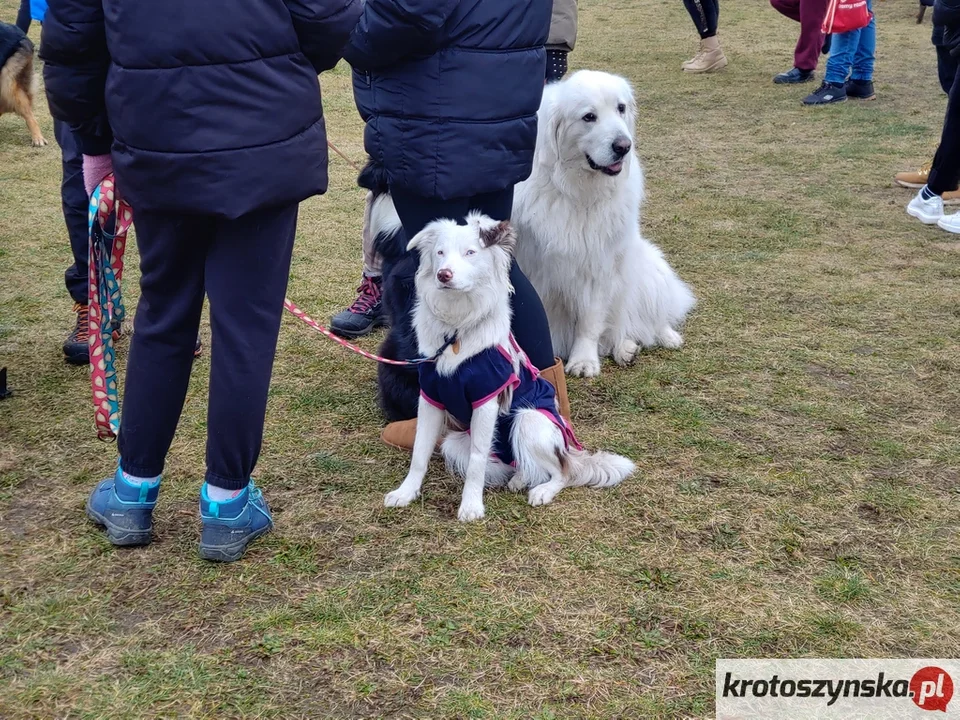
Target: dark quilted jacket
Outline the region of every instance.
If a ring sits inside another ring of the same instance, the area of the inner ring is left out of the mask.
[[[368,153],[386,169],[390,184],[426,197],[459,198],[499,190],[523,180],[530,175],[536,135],[536,114],[543,91],[546,43],[551,20],[552,0],[367,0],[360,20],[343,55],[353,67],[355,96],[366,125],[365,144]]]
[[[326,191],[327,181],[325,132],[317,74],[335,65],[362,9],[359,0],[96,0],[51,0],[42,33],[41,51],[47,95],[53,116],[71,124],[84,154],[112,153],[119,189],[137,210],[198,212],[233,218],[262,207],[289,204]]]

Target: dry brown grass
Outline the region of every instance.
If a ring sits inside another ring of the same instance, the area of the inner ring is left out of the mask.
[[[685,77],[677,69],[696,43],[680,1],[583,0],[581,42],[572,65],[613,70],[633,79],[640,104],[639,145],[650,178],[644,225],[701,297],[682,351],[645,353],[629,371],[608,367],[598,380],[571,382],[575,421],[582,440],[636,457],[640,476],[612,492],[569,491],[554,506],[534,510],[515,495],[490,495],[486,522],[468,527],[454,522],[458,486],[436,467],[420,504],[394,513],[381,508],[382,495],[402,478],[406,458],[379,445],[373,368],[287,319],[283,328],[259,478],[276,510],[277,531],[235,566],[211,566],[196,559],[196,495],[203,459],[207,359],[200,361],[168,467],[153,547],[117,551],[85,520],[81,506],[92,483],[109,471],[116,450],[93,439],[86,372],[62,365],[59,346],[72,321],[61,278],[69,253],[59,213],[57,149],[33,150],[18,118],[0,120],[0,365],[8,365],[16,396],[0,405],[0,717],[268,716],[272,717],[625,718],[708,716],[712,711],[714,659],[721,656],[955,656],[960,652],[960,559],[957,544],[960,478],[957,243],[906,218],[907,192],[891,186],[892,174],[930,156],[945,107],[936,82],[928,25],[916,27],[912,1],[880,2],[879,102],[802,109],[799,90],[772,86],[770,76],[788,66],[796,29],[760,0],[725,2],[721,30],[733,64],[717,77]],[[361,198],[350,169],[334,157],[330,193],[304,204],[290,294],[320,317],[348,302],[359,270]],[[351,157],[362,158],[361,129],[343,67],[323,79],[331,138]],[[41,101],[42,129],[52,138],[51,123]],[[0,0],[4,17],[14,16],[13,0]]]

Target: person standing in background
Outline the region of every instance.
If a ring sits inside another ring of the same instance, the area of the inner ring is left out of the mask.
[[[499,221],[511,218],[514,186],[531,175],[537,134],[537,118],[546,72],[546,43],[550,31],[552,2],[543,0],[365,0],[362,18],[343,53],[353,70],[355,100],[366,124],[364,141],[367,153],[383,163],[394,204],[408,239],[412,238],[434,219],[447,218],[463,222],[470,211],[479,211]],[[536,291],[514,260],[510,273],[513,335],[532,362],[555,387],[565,382],[562,365],[555,360],[546,314]],[[416,419],[388,424],[381,437],[386,444],[409,449],[414,446]]]
[[[700,36],[700,45],[697,54],[691,59],[682,64],[683,71],[696,74],[714,72],[722,69],[728,65],[728,61],[720,45],[718,36],[719,0],[684,0],[684,4]]]
[[[960,213],[944,215],[943,194],[956,189],[960,180],[960,74],[956,74],[949,95],[945,121],[943,126],[940,145],[937,151],[926,183],[907,207],[907,213],[925,224],[934,224],[951,233],[960,234]],[[953,59],[960,59],[960,0],[935,0],[933,20],[935,24],[943,27],[943,46]]]
[[[370,230],[370,214],[372,210],[372,194],[368,193],[365,204],[362,238],[363,267],[361,283],[357,290],[357,296],[352,305],[331,317],[330,330],[344,338],[356,338],[367,335],[384,324],[385,318],[382,303],[382,273],[381,260],[374,250],[374,238]],[[555,0],[552,12],[549,38],[546,46],[547,56],[545,83],[560,81],[567,72],[567,57],[576,45],[578,29],[578,0]]]
[[[770,0],[771,4],[778,12],[800,23],[800,35],[795,49],[794,66],[791,70],[779,74],[773,79],[776,84],[796,84],[811,81],[821,53],[827,54],[830,48],[829,36],[825,39],[822,30],[822,26],[830,0]]]
[[[867,0],[867,10],[871,13],[870,21],[865,27],[837,34],[833,37],[830,55],[827,61],[824,81],[817,90],[802,100],[804,105],[822,105],[842,102],[850,98],[873,101],[876,97],[873,81],[875,64],[877,36],[876,29],[876,17],[872,10],[872,0]]]
[[[950,49],[946,44],[946,28],[936,22],[936,16],[934,16],[932,36],[932,42],[936,50],[938,77],[943,92],[949,96],[955,80],[960,74],[960,57],[956,57],[951,54]],[[920,189],[926,185],[931,169],[931,163],[916,170],[900,172],[895,175],[895,183],[905,188],[914,189]],[[960,204],[960,189],[955,187],[944,192],[941,197],[945,205]]]
[[[66,362],[75,365],[89,365],[89,324],[87,312],[88,294],[88,199],[83,182],[83,160],[73,133],[65,123],[54,117],[54,134],[61,151],[61,203],[74,263],[66,270],[64,277],[66,288],[74,303],[75,325],[64,342],[62,348]],[[43,25],[48,8],[47,0],[21,0],[16,23],[23,32],[27,34],[33,19]]]

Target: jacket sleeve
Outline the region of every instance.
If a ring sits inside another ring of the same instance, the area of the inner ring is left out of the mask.
[[[105,105],[105,88],[110,59],[106,43],[104,21],[101,0],[50,0],[42,28],[40,56],[44,62],[44,78],[49,107],[53,117],[70,125],[77,139],[80,151],[87,155],[100,155],[109,153],[113,138]]]
[[[459,0],[366,0],[359,22],[353,31],[343,56],[354,69],[364,71],[375,70],[387,67],[416,52],[434,47],[437,35],[458,4]]]
[[[318,73],[331,69],[335,66],[342,56],[344,46],[356,24],[362,10],[362,0],[285,0],[292,19],[300,43],[301,49]]]
[[[578,30],[578,0],[554,0],[549,37],[546,47],[550,49],[564,50],[570,52],[575,48]]]

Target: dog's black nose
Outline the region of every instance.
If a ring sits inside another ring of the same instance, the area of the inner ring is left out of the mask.
[[[450,282],[453,277],[453,272],[448,269],[441,269],[437,274],[437,278],[440,282],[445,284]]]
[[[632,144],[630,140],[624,137],[616,139],[612,144],[612,149],[615,155],[622,158],[630,151]]]

